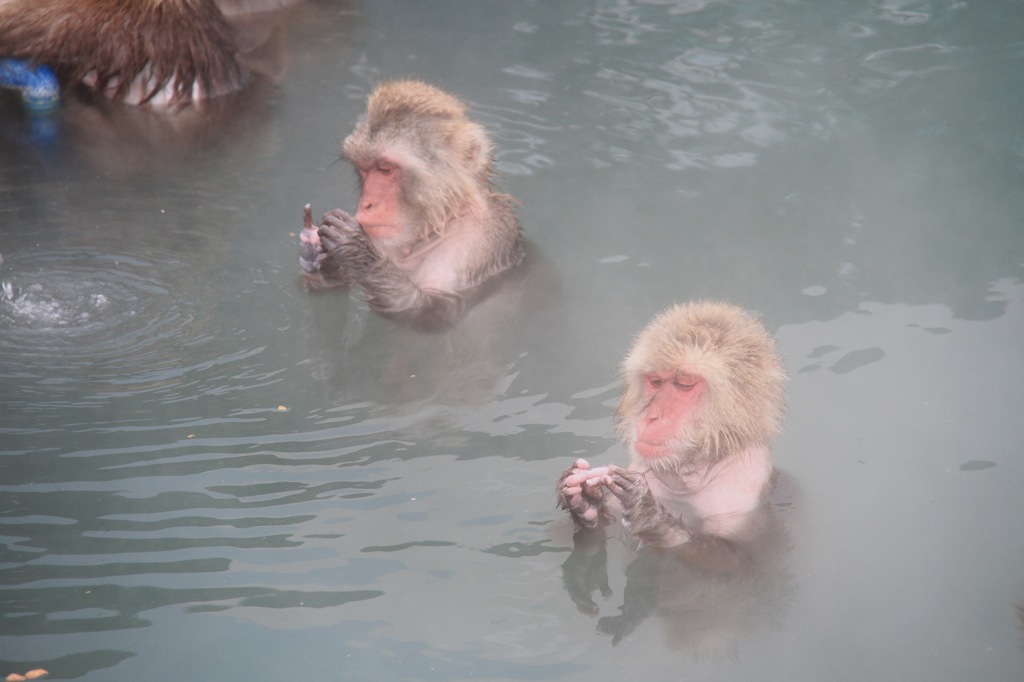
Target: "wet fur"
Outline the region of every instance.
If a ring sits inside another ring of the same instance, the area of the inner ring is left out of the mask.
[[[569,511],[578,529],[598,528],[612,522],[611,505],[620,507],[624,527],[642,543],[659,547],[679,547],[714,536],[729,536],[745,533],[746,520],[763,501],[775,483],[769,443],[780,430],[785,411],[783,393],[786,376],[773,339],[754,317],[737,306],[719,302],[698,302],[675,306],[655,317],[637,337],[621,368],[624,389],[616,411],[617,431],[633,454],[629,469],[610,466],[598,485],[584,485],[575,503],[563,490],[567,478],[588,468],[569,467],[559,478],[556,491],[560,507]],[[673,457],[655,460],[644,459],[633,451],[634,428],[648,404],[642,379],[649,373],[681,372],[701,377],[707,384],[695,417],[673,441]]]
[[[397,81],[380,85],[369,96],[366,114],[343,143],[343,154],[354,166],[367,165],[398,150],[403,151],[403,169],[408,176],[403,198],[406,205],[419,209],[423,239],[442,235],[447,225],[466,210],[480,212],[491,205],[492,145],[485,130],[466,116],[466,107],[459,99],[433,86],[417,81]],[[510,212],[507,202],[494,202],[501,213],[504,207]]]
[[[696,423],[689,434],[680,434],[686,441],[686,464],[691,467],[707,467],[730,455],[754,447],[767,447],[780,430],[784,415],[783,392],[786,376],[773,340],[758,320],[741,308],[723,302],[701,301],[673,307],[655,317],[638,336],[622,365],[621,376],[625,387],[616,411],[617,430],[623,440],[629,442],[632,427],[646,405],[643,395],[643,375],[664,370],[680,370],[703,377],[707,384],[707,395]]]
[[[128,98],[141,77],[140,103],[149,102],[166,88],[170,89],[167,103],[172,105],[191,101],[195,96],[210,97],[243,87],[248,76],[238,61],[231,29],[213,0],[11,0],[0,3],[0,41],[5,56],[25,59],[52,67],[65,83],[85,83],[97,93],[115,99]]]
[[[446,324],[460,316],[475,289],[496,275],[521,263],[525,251],[511,197],[492,191],[491,143],[484,129],[467,118],[465,105],[458,99],[430,85],[415,81],[398,81],[379,85],[368,98],[367,112],[343,143],[343,156],[357,167],[367,167],[384,158],[399,162],[402,170],[401,201],[408,224],[403,226],[416,249],[450,237],[447,257],[455,277],[451,290],[422,287],[413,279],[414,273],[403,268],[386,245],[375,243],[348,214],[337,210],[326,214],[319,231],[327,255],[321,275],[325,280],[339,284],[357,283],[364,291],[369,305],[381,314],[414,318],[419,322]],[[420,269],[441,256],[437,252],[424,256]]]

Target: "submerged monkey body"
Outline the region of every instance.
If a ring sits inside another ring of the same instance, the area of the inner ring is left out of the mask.
[[[680,519],[685,527],[695,532],[727,537],[742,534],[749,515],[758,510],[771,488],[773,473],[771,452],[762,447],[753,447],[733,457],[721,460],[702,471],[681,472],[670,478],[650,469],[646,469],[646,479],[653,496],[662,503],[672,515]],[[644,472],[643,463],[634,461],[629,468],[634,471]]]
[[[328,212],[314,235],[305,229],[300,237],[300,266],[323,285],[356,285],[362,288],[371,307],[384,314],[451,320],[458,316],[476,288],[496,275],[519,264],[524,253],[519,224],[512,207],[511,197],[492,191],[491,144],[483,128],[468,119],[462,101],[430,85],[413,81],[398,81],[378,86],[368,98],[367,112],[343,143],[343,154],[359,175],[360,196],[354,217],[339,209]]]
[[[615,466],[592,468],[586,460],[577,460],[559,479],[557,490],[560,506],[569,512],[578,528],[600,528],[619,516],[629,533],[644,543],[658,547],[675,547],[703,539],[739,539],[746,535],[775,482],[769,443],[780,427],[784,409],[782,393],[785,375],[773,341],[759,322],[741,309],[724,303],[700,302],[674,307],[654,319],[637,338],[623,364],[624,391],[616,412],[618,429],[632,456],[628,470]]]

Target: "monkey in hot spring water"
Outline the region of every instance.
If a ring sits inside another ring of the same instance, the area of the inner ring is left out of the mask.
[[[361,287],[371,308],[385,315],[454,319],[485,281],[521,263],[525,250],[511,197],[495,191],[492,185],[492,144],[484,128],[468,119],[465,106],[459,99],[431,85],[415,81],[397,81],[380,85],[370,94],[366,113],[343,143],[343,154],[359,175],[360,195],[354,217],[339,209],[328,212],[319,226],[313,225],[310,207],[305,208],[305,224],[300,237],[300,264],[313,286],[354,285]]]
[[[299,0],[0,0],[0,60],[18,60],[29,72],[34,67],[50,67],[64,84],[84,86],[100,97],[160,109],[173,109],[183,104],[196,103],[239,90],[253,80],[239,53],[238,32],[228,19],[261,14],[296,4]],[[19,64],[8,61],[6,66],[17,69]]]
[[[617,513],[629,534],[645,545],[694,552],[699,548],[744,539],[774,482],[770,442],[779,431],[784,414],[783,387],[787,377],[772,338],[754,317],[734,305],[716,302],[698,302],[675,306],[655,317],[637,337],[621,368],[624,387],[616,412],[617,428],[632,457],[626,469],[614,465],[594,467],[580,458],[560,476],[556,492],[561,507],[569,512],[578,529],[605,527]]]

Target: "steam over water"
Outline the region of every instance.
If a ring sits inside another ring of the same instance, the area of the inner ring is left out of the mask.
[[[42,667],[55,679],[583,680],[643,677],[654,680],[1018,680],[1024,675],[1023,497],[1024,266],[1024,12],[1018,2],[900,1],[841,3],[787,1],[347,2],[308,0],[282,16],[262,55],[280,78],[200,111],[168,116],[68,97],[53,121],[28,119],[13,92],[0,92],[0,599],[0,676]],[[776,520],[741,580],[635,551],[620,537],[573,554],[572,531],[554,504],[554,479],[578,456],[600,465],[627,461],[614,433],[618,364],[641,326],[673,302],[722,298],[756,311],[777,340],[790,375],[786,431],[776,444]],[[458,94],[494,136],[499,187],[513,196],[532,248],[527,276],[500,290],[449,332],[418,332],[373,315],[356,291],[306,292],[297,276],[302,207],[354,209],[358,180],[338,154],[374,83],[393,77],[418,77]]]

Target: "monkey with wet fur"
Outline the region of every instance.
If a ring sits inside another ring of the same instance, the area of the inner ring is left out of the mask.
[[[485,130],[466,116],[466,106],[455,97],[430,85],[415,81],[399,81],[380,84],[369,96],[366,114],[343,143],[343,156],[353,165],[360,179],[360,195],[354,218],[339,208],[326,213],[320,226],[314,226],[308,206],[300,239],[300,264],[312,286],[359,285],[371,307],[382,314],[447,319],[458,317],[466,301],[486,280],[517,265],[523,258],[524,248],[511,197],[495,192],[492,186],[492,145]]]
[[[249,74],[239,61],[233,32],[216,0],[0,0],[0,58],[25,59],[34,66],[45,65],[53,69],[66,84],[83,84],[99,95],[133,104],[168,107],[204,100],[243,88],[249,80]]]
[[[560,506],[570,513],[578,529],[596,529],[610,523],[617,507],[626,530],[644,545],[666,548],[691,546],[745,538],[775,481],[769,444],[779,431],[784,415],[783,387],[787,377],[772,338],[755,318],[737,306],[718,302],[698,302],[672,307],[654,318],[637,337],[621,368],[625,388],[616,411],[617,427],[632,456],[629,467],[592,467],[581,458],[560,476],[556,490]]]

